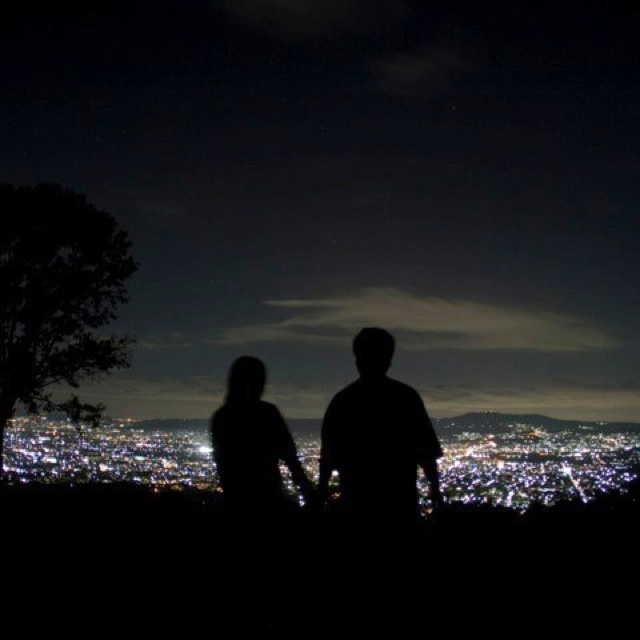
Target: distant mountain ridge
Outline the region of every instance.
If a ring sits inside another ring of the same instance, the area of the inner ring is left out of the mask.
[[[561,430],[574,429],[582,427],[593,428],[604,428],[613,431],[623,431],[629,429],[640,429],[640,423],[585,420],[571,420],[554,418],[540,414],[517,414],[494,412],[469,412],[459,416],[438,418],[433,420],[435,426],[445,428],[471,428],[489,431],[493,429],[505,429],[517,424],[523,424],[553,430]]]
[[[554,431],[568,430],[582,428],[597,428],[617,431],[636,430],[640,429],[640,423],[558,419],[540,414],[517,414],[494,412],[469,412],[458,416],[434,418],[433,422],[436,429],[443,432],[459,430],[471,430],[489,432],[505,431],[517,424],[525,424]],[[131,422],[131,427],[137,429],[167,431],[187,431],[206,432],[209,425],[209,419],[154,419]],[[322,419],[288,419],[287,422],[293,434],[301,438],[319,438]]]

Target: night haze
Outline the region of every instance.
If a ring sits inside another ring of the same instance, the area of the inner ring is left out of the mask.
[[[640,111],[638,9],[629,2],[427,2],[371,0],[176,0],[168,2],[99,2],[85,8],[23,1],[0,25],[0,182],[24,186],[50,181],[86,195],[88,202],[115,215],[130,236],[139,269],[128,284],[130,298],[112,329],[137,338],[132,367],[81,388],[83,400],[104,402],[110,415],[135,418],[205,418],[223,401],[227,370],[237,355],[252,354],[269,367],[266,396],[288,418],[320,418],[334,393],[357,376],[350,341],[361,326],[383,326],[395,335],[398,348],[389,374],[416,387],[434,418],[476,411],[536,413],[573,420],[640,421],[640,341],[638,334],[640,265],[638,115]]]

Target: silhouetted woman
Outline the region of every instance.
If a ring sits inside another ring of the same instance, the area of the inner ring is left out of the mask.
[[[251,513],[269,511],[282,512],[291,508],[292,504],[284,490],[280,469],[281,460],[287,465],[303,498],[307,502],[312,499],[313,488],[299,461],[295,444],[284,419],[275,405],[261,400],[266,381],[266,367],[259,359],[249,356],[241,356],[232,364],[228,377],[228,389],[225,404],[213,414],[211,425],[212,443],[226,508],[236,513]]]

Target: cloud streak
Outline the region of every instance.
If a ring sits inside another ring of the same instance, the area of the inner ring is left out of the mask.
[[[129,376],[125,373],[115,374],[104,380],[84,384],[80,392],[82,399],[88,402],[100,402],[106,405],[108,414],[117,418],[151,419],[156,418],[205,418],[211,415],[213,409],[222,403],[225,393],[225,380],[208,376],[170,377],[160,379]]]
[[[417,386],[432,417],[452,417],[471,411],[495,411],[507,413],[540,413],[556,418],[640,422],[640,387],[637,383],[625,385],[583,384],[576,380],[552,380],[548,384],[531,387],[494,388],[489,385]],[[123,374],[96,383],[84,385],[81,394],[84,401],[106,402],[109,415],[118,418],[132,417],[138,419],[165,418],[206,418],[224,402],[225,380],[214,376],[199,376],[156,379],[133,377]],[[276,403],[286,418],[321,418],[335,390],[335,385],[306,384],[278,381],[267,385],[265,400]]]
[[[173,331],[161,334],[157,333],[145,334],[137,339],[136,346],[141,349],[150,350],[188,349],[194,346],[192,337],[182,332]]]
[[[469,301],[416,296],[395,288],[366,288],[351,296],[323,299],[305,299],[271,300],[264,302],[268,306],[288,313],[288,317],[276,322],[241,326],[226,330],[216,342],[225,345],[236,345],[274,341],[283,342],[345,344],[362,326],[382,326],[397,335],[400,347],[411,350],[447,349],[470,350],[528,350],[558,352],[579,352],[618,346],[618,340],[577,317],[545,311],[522,309]]]
[[[80,395],[84,401],[106,403],[108,415],[118,418],[152,419],[177,418],[208,418],[224,401],[226,390],[225,376],[168,377],[161,379],[129,376],[125,374],[116,375],[107,379],[83,385]],[[334,391],[314,384],[278,382],[274,383],[268,382],[264,399],[275,403],[287,418],[321,417]],[[65,389],[59,389],[60,396],[64,397]]]
[[[437,93],[455,78],[473,69],[473,65],[464,49],[450,44],[435,44],[414,51],[394,53],[375,59],[371,65],[373,74],[372,89],[377,93],[401,96],[429,96]]]

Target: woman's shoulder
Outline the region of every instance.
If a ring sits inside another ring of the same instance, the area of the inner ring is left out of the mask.
[[[245,422],[284,422],[284,418],[275,404],[261,400],[250,405],[242,405],[234,406],[226,404],[221,407],[213,413],[210,423],[212,428],[228,423],[233,423],[238,421]]]
[[[275,415],[280,416],[280,412],[276,405],[266,401],[261,400],[249,405],[235,405],[225,404],[219,408],[212,414],[211,421],[213,422],[232,418],[236,416],[244,416],[253,414],[269,416]]]
[[[220,429],[220,425],[225,422],[226,411],[226,407],[224,405],[219,408],[213,412],[209,421],[209,427],[211,431],[215,431]]]
[[[222,405],[212,413],[210,420],[212,422],[222,417],[226,414],[227,410],[227,406],[226,405]]]

